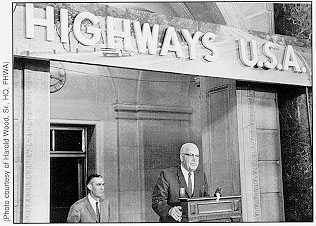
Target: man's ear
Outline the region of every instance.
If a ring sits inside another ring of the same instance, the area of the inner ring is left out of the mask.
[[[183,161],[183,156],[184,155],[180,154],[180,158],[181,164]]]
[[[87,187],[91,192],[92,188],[92,185],[89,183],[87,186]]]

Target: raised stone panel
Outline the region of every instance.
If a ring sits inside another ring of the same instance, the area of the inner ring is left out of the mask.
[[[258,129],[277,129],[278,127],[277,108],[276,101],[275,99],[261,98],[256,98],[255,101],[255,107],[256,127]]]
[[[260,183],[259,181],[260,187],[260,193],[270,193],[281,192],[280,181],[281,183],[281,176],[280,161],[259,161],[259,177]]]
[[[259,152],[258,155],[258,159],[261,160],[280,160],[280,145],[279,134],[278,130],[257,130],[257,143]]]
[[[283,202],[282,197],[280,194],[281,193],[269,193],[267,194],[261,194],[260,197],[261,202],[262,216],[261,220],[264,222],[268,222],[266,221],[273,222],[278,222],[283,221],[282,217],[279,217],[283,215],[283,206],[279,204]]]

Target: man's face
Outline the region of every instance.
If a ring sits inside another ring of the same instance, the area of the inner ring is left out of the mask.
[[[191,171],[195,171],[197,168],[199,164],[199,149],[195,146],[188,146],[188,147],[184,149],[184,150],[180,155],[180,157],[181,163],[186,170]]]
[[[91,192],[92,193],[90,193],[93,198],[101,198],[103,196],[104,192],[104,181],[102,177],[95,177],[91,179],[87,187],[88,187]]]

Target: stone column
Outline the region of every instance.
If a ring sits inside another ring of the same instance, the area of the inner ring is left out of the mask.
[[[280,89],[278,94],[279,98],[280,120],[281,134],[282,160],[283,188],[284,196],[285,221],[292,222],[313,222],[313,176],[312,153],[311,130],[312,124],[310,116],[313,114],[309,111],[312,102],[308,99],[312,96],[310,91],[307,99],[306,88],[304,87],[285,86]]]

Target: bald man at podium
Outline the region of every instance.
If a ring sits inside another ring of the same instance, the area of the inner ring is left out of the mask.
[[[181,146],[179,158],[180,157],[181,164],[177,166],[162,170],[152,193],[152,207],[155,212],[160,218],[159,222],[181,222],[182,218],[182,211],[179,198],[181,192],[181,198],[204,197],[209,196],[208,185],[205,173],[203,171],[197,170],[199,163],[199,159],[200,155],[198,147],[192,143],[186,143]]]

